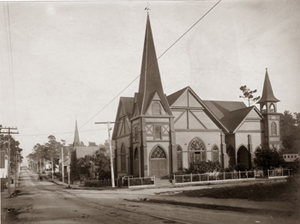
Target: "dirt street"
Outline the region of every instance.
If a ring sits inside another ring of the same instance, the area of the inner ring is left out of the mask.
[[[1,206],[2,211],[1,220],[3,224],[20,223],[44,224],[45,223],[49,224],[96,223],[197,223],[205,223],[209,224],[214,223],[274,223],[289,222],[283,218],[277,218],[267,215],[259,215],[230,211],[223,211],[211,209],[204,209],[185,206],[151,203],[146,203],[154,195],[153,190],[148,190],[132,191],[127,189],[98,191],[94,190],[66,189],[66,186],[58,185],[48,181],[38,181],[37,174],[27,170],[22,170],[21,175],[21,186],[18,188],[19,192],[17,196],[10,198],[1,198],[2,203]],[[132,201],[132,200],[146,199],[143,203]]]

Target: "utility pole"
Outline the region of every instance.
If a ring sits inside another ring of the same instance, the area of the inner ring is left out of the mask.
[[[17,132],[11,132],[11,130],[17,130],[17,128],[15,127],[1,127],[2,130],[1,130],[0,134],[8,134],[8,187],[7,185],[8,189],[8,193],[9,197],[11,197],[11,193],[10,193],[11,191],[10,186],[11,182],[10,177],[10,170],[11,172],[10,167],[10,135],[13,134],[20,134]],[[4,130],[3,129],[8,131],[1,131]],[[16,178],[15,181],[16,183]]]
[[[112,153],[111,142],[110,137],[110,133],[111,127],[110,129],[110,124],[117,123],[115,122],[111,122],[107,121],[109,122],[95,122],[95,124],[107,124],[108,130],[108,139],[110,154],[111,170],[111,176],[112,186],[114,189],[115,185],[114,174],[114,170],[113,166],[114,166],[113,162]]]
[[[62,181],[64,184],[64,154],[63,150],[64,152],[64,147],[65,143],[66,142],[62,141],[63,145],[62,143],[61,155],[62,159],[61,158],[62,172]]]
[[[67,169],[68,177],[68,188],[70,188],[70,171],[71,167],[69,166],[71,166],[70,157],[70,147],[68,147],[68,165]]]

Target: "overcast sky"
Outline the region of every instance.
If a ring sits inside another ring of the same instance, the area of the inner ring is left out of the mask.
[[[138,79],[126,88],[140,74],[146,19],[145,7],[150,3],[150,17],[157,55],[160,56],[166,50],[214,5],[218,1],[146,1],[106,1],[22,2],[0,2],[0,74],[1,78],[0,107],[0,125],[18,127],[19,135],[13,135],[20,143],[26,157],[36,143],[44,144],[51,133],[59,140],[64,139],[69,143],[73,141],[76,116],[78,122],[80,139],[86,144],[90,142],[103,143],[107,137],[107,129],[105,125],[94,125],[99,121],[114,121],[119,100],[118,94],[125,88],[121,96],[133,97],[138,90]],[[246,85],[258,91],[261,96],[265,73],[267,67],[275,97],[279,98],[278,111],[300,112],[299,86],[300,80],[300,3],[296,0],[223,0],[167,52],[158,60],[164,91],[168,95],[189,85],[203,100],[241,101],[239,86]]]

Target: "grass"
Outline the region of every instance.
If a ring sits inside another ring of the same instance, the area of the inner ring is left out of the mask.
[[[256,201],[288,201],[296,205],[299,205],[300,187],[300,178],[299,174],[289,178],[287,182],[275,183],[268,183],[256,184],[245,186],[217,187],[219,188],[206,189],[189,191],[185,191],[179,194],[179,195],[191,197],[206,197],[226,199],[232,198],[235,199],[244,199]]]

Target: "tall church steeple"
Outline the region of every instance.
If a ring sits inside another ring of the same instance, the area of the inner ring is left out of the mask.
[[[141,109],[141,114],[144,115],[148,107],[152,100],[153,94],[157,93],[165,110],[171,115],[171,111],[170,109],[165,95],[163,90],[158,64],[154,43],[153,38],[149,15],[147,12],[147,19],[145,35],[143,54],[140,79],[139,88],[139,94],[142,99],[141,105],[139,105]]]
[[[75,128],[74,137],[73,146],[80,146],[80,142],[78,129],[77,124],[77,119],[75,122]]]

